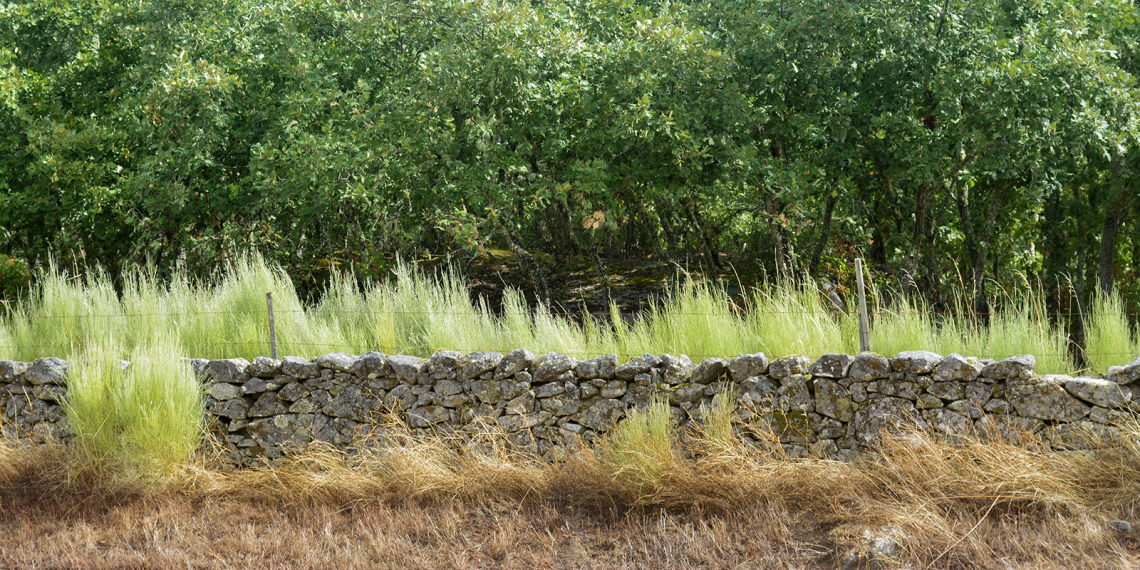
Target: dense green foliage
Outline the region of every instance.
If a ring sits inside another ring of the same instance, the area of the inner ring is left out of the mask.
[[[0,252],[43,267],[53,253],[62,265],[101,266],[120,279],[147,260],[166,278],[178,271],[210,272],[254,248],[283,266],[301,290],[320,290],[332,264],[351,263],[364,277],[387,271],[396,255],[446,254],[462,262],[487,246],[511,248],[543,298],[550,259],[656,258],[716,268],[728,252],[737,266],[761,267],[765,275],[824,277],[846,283],[850,258],[860,255],[924,296],[936,310],[951,308],[952,286],[969,291],[979,312],[1004,292],[1040,279],[1052,312],[1080,312],[1098,284],[1106,292],[1117,286],[1130,313],[1140,299],[1140,147],[1137,142],[1140,7],[1127,0],[886,0],[729,0],[693,4],[621,0],[284,0],[116,1],[19,0],[0,6]]]

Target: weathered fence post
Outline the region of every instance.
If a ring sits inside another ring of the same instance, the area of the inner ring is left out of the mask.
[[[863,261],[860,257],[855,259],[857,284],[859,301],[859,330],[860,352],[866,352],[871,350],[868,319],[866,306],[865,291],[863,276]]]
[[[278,354],[277,339],[272,293],[268,291],[267,295],[268,315],[270,338],[271,358],[275,360],[279,358]]]

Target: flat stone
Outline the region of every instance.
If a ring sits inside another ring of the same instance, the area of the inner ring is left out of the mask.
[[[1132,420],[1134,416],[1131,412],[1124,411],[1099,407],[1095,407],[1090,411],[1089,420],[1096,423],[1110,425],[1116,425],[1123,424]]]
[[[427,360],[414,356],[404,355],[392,355],[388,357],[388,362],[394,373],[405,382],[411,384],[415,384],[420,373],[426,367]]]
[[[644,354],[636,358],[619,367],[615,371],[615,377],[624,380],[632,380],[638,374],[646,373],[652,368],[660,364],[662,360],[658,357],[650,354]]]
[[[266,417],[287,413],[287,408],[274,392],[265,392],[256,400],[247,413],[248,417]]]
[[[1085,377],[1079,377],[1063,382],[1066,391],[1080,400],[1105,408],[1114,408],[1126,406],[1132,399],[1132,391],[1129,387],[1121,385],[1111,381]]]
[[[263,356],[259,356],[254,358],[253,362],[246,369],[247,374],[254,377],[271,378],[280,374],[282,361]]]
[[[625,414],[625,404],[615,399],[603,399],[594,403],[579,415],[577,420],[580,424],[600,433],[610,430]]]
[[[765,376],[757,376],[748,379],[741,383],[739,401],[742,406],[766,409],[771,409],[775,404],[775,400],[778,396],[779,386],[777,383]]]
[[[955,401],[949,404],[947,408],[956,412],[966,417],[976,420],[984,416],[985,412],[981,406],[977,403],[968,399]]]
[[[14,380],[26,371],[29,365],[25,362],[5,360],[0,360],[0,381],[9,382]]]
[[[42,385],[47,384],[64,385],[66,376],[68,369],[68,363],[60,358],[52,357],[38,359],[31,364],[23,374],[24,380],[34,385]]]
[[[727,368],[728,363],[724,358],[715,357],[711,358],[707,358],[701,362],[693,372],[691,380],[697,384],[707,385],[719,379],[724,373]]]
[[[847,376],[854,381],[859,382],[867,382],[879,379],[888,378],[891,372],[891,362],[886,358],[877,354],[869,352],[863,352],[856,356],[848,370]]]
[[[781,379],[793,375],[806,374],[813,362],[806,356],[791,356],[777,359],[769,364],[768,376]]]
[[[315,357],[312,362],[316,365],[321,368],[347,372],[352,371],[360,357],[349,355],[343,352],[332,352]]]
[[[974,423],[974,428],[978,433],[1016,445],[1033,441],[1036,435],[1044,431],[1045,423],[1030,417],[1023,417],[1007,414],[990,414]]]
[[[782,379],[780,387],[777,392],[776,404],[779,409],[786,412],[794,411],[809,412],[813,411],[814,406],[813,398],[808,385],[808,378],[801,374],[792,374]]]
[[[459,371],[459,381],[468,380],[476,378],[485,373],[494,370],[498,363],[502,361],[503,356],[500,352],[490,351],[477,351],[466,355],[460,358],[458,365]]]
[[[1076,421],[1088,415],[1090,407],[1086,404],[1072,397],[1059,383],[1048,381],[1043,377],[1043,382],[1028,384],[1016,384],[1007,386],[1007,398],[1016,410],[1018,415],[1028,418],[1066,422]]]
[[[502,428],[509,433],[533,428],[544,423],[553,416],[548,412],[544,411],[521,415],[504,415],[496,420]]]
[[[531,389],[531,384],[528,382],[517,380],[504,380],[499,382],[499,389],[503,399],[512,399],[526,392]]]
[[[840,562],[839,570],[859,570],[870,569],[877,570],[894,566],[898,555],[901,551],[900,539],[905,537],[901,530],[893,526],[889,526],[876,532],[865,530],[860,543],[843,557]]]
[[[433,375],[444,373],[452,373],[457,371],[463,358],[464,354],[456,350],[446,349],[439,349],[429,357],[427,365],[429,373]]]
[[[436,424],[444,423],[449,421],[452,415],[452,411],[446,407],[440,406],[423,406],[425,407],[414,408],[408,411],[407,416],[409,426],[413,428],[417,428],[421,429],[430,427]]]
[[[681,355],[673,359],[665,369],[664,376],[664,382],[674,385],[690,382],[697,367],[689,358],[687,355]]]
[[[512,351],[504,356],[502,360],[496,365],[494,380],[502,380],[513,376],[522,371],[530,368],[535,364],[536,357],[529,349],[521,348]]]
[[[917,408],[924,410],[928,410],[942,408],[944,405],[943,400],[931,394],[921,394],[917,401]]]
[[[512,415],[520,415],[534,412],[536,408],[536,395],[534,391],[529,390],[521,395],[510,400],[504,407],[504,413]]]
[[[565,384],[561,382],[552,382],[541,386],[534,392],[537,398],[545,398],[550,397],[564,393],[566,389]]]
[[[991,399],[983,407],[984,411],[988,413],[1005,414],[1013,414],[1014,410],[1013,406],[1009,401],[1002,399]]]
[[[206,364],[206,377],[213,378],[213,382],[225,382],[231,384],[244,384],[246,380],[250,380],[250,375],[245,373],[245,369],[250,367],[250,361],[243,358],[230,358],[218,360],[210,360],[210,364]]]
[[[389,364],[387,355],[374,351],[368,351],[359,357],[353,366],[351,372],[359,377],[363,379],[372,379],[391,376],[392,370]]]
[[[306,359],[301,357],[291,356],[287,356],[282,359],[281,370],[283,374],[301,379],[310,379],[320,377],[320,367]]]
[[[815,377],[832,378],[834,379],[846,377],[849,369],[855,358],[854,356],[840,353],[825,353],[818,358],[811,366],[807,373]]]
[[[927,422],[930,427],[937,431],[950,436],[964,436],[968,434],[973,426],[973,421],[968,417],[949,409],[936,409],[925,412]]]
[[[612,379],[617,366],[617,357],[613,354],[607,354],[593,359],[582,361],[578,361],[574,370],[575,374],[578,378],[583,380],[602,379]]]
[[[678,405],[685,403],[695,403],[700,401],[704,395],[704,385],[688,383],[677,386],[668,393],[669,404]]]
[[[880,380],[866,384],[868,392],[881,394],[886,396],[899,397],[914,400],[918,399],[918,383],[901,380]]]
[[[223,383],[215,383],[210,386],[208,393],[216,400],[228,400],[241,397],[244,394],[241,388],[233,384]]]
[[[463,390],[462,384],[460,382],[453,380],[440,380],[435,383],[434,390],[438,395],[445,396],[449,396],[461,393]]]
[[[613,380],[618,366],[618,360],[616,354],[608,354],[597,357],[591,360],[597,363],[597,379]]]
[[[281,385],[264,378],[252,378],[243,384],[240,389],[243,394],[251,395],[261,393],[268,391],[274,391],[281,387]]]
[[[872,447],[878,443],[878,439],[881,434],[895,432],[904,424],[926,427],[912,401],[891,397],[883,397],[869,400],[864,407],[857,411],[854,423],[854,436],[864,447]]]
[[[550,412],[555,416],[567,416],[575,413],[580,409],[581,403],[579,390],[572,383],[567,383],[565,391],[561,394],[540,400],[539,404],[543,410]]]
[[[1125,366],[1114,366],[1109,368],[1106,378],[1119,384],[1127,384],[1140,381],[1140,355],[1138,357]]]
[[[391,389],[384,398],[384,404],[387,409],[391,411],[401,411],[410,409],[414,405],[417,400],[416,394],[413,391],[412,386],[405,384],[401,384]]]
[[[276,450],[279,454],[282,448],[288,445],[300,448],[312,441],[312,435],[314,416],[310,414],[283,414],[270,418],[252,420],[246,427],[246,432],[256,445],[263,448]]]
[[[543,355],[536,360],[533,372],[533,383],[540,383],[549,382],[557,380],[559,376],[573,369],[576,363],[574,358],[558,353],[550,352]]]
[[[815,412],[843,422],[848,422],[854,420],[854,413],[853,402],[850,397],[850,393],[836,382],[817,377],[813,381],[815,389]]]
[[[216,401],[211,404],[208,410],[209,413],[215,416],[229,418],[233,420],[241,420],[246,418],[249,404],[243,399],[238,398],[220,401]]]
[[[472,402],[472,398],[466,394],[456,393],[457,394],[443,395],[437,395],[432,401],[433,404],[455,409],[460,409],[465,407]]]
[[[1034,355],[1021,355],[1010,357],[1000,361],[985,366],[979,376],[992,380],[1009,380],[1021,378],[1022,374],[1026,373],[1031,375],[1035,367],[1036,362]]]
[[[41,400],[53,402],[66,402],[67,392],[66,387],[58,385],[47,384],[36,387],[33,392],[35,397]]]
[[[945,357],[941,363],[934,369],[932,374],[933,378],[936,382],[961,381],[969,382],[975,380],[980,373],[983,367],[980,361],[974,357],[964,357],[957,353],[952,353]]]
[[[891,369],[896,372],[915,374],[929,374],[945,359],[940,355],[933,352],[921,350],[899,352],[891,361]]]
[[[944,381],[942,382],[937,382],[927,388],[927,392],[943,400],[959,400],[963,398],[965,394],[964,388],[961,382],[957,381]]]
[[[470,393],[480,401],[487,404],[494,404],[502,399],[502,394],[499,387],[500,383],[492,380],[482,380],[471,383]]]
[[[764,353],[753,353],[755,354],[740,355],[731,361],[728,366],[730,375],[734,381],[741,382],[752,377],[766,374],[769,367],[769,360]]]
[[[278,377],[274,379],[279,382],[285,379],[292,380],[287,382],[282,382],[282,387],[277,392],[279,398],[284,400],[293,401],[300,399],[311,390],[309,383],[305,382],[291,381],[296,380],[288,377]]]
[[[627,392],[627,383],[619,380],[613,380],[606,383],[600,390],[601,397],[607,399],[614,399],[622,397]]]
[[[989,401],[994,392],[994,385],[981,382],[970,382],[965,385],[965,397],[979,406],[983,405]]]

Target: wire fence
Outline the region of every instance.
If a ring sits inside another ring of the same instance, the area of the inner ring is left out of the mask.
[[[202,317],[252,317],[255,325],[260,328],[268,317],[267,307],[254,309],[79,313],[66,315],[11,315],[0,319],[0,333],[23,319],[25,325],[59,320],[58,330],[68,329],[67,322],[95,320],[167,320],[176,329],[185,325],[184,319]],[[496,312],[477,309],[465,310],[337,309],[317,307],[313,308],[275,309],[276,314],[306,315],[319,324],[330,325],[335,332],[339,319],[348,316],[424,317],[493,318],[525,317],[533,325],[537,312]],[[1140,313],[1051,311],[1047,312],[1019,311],[995,311],[980,315],[965,313],[916,310],[902,311],[881,309],[868,311],[873,324],[887,317],[919,316],[931,319],[931,331],[937,332],[939,325],[935,317],[950,316],[969,326],[984,327],[979,322],[984,317],[1021,317],[1037,323],[1056,323],[1072,317],[1094,318],[1107,317],[1116,319],[1134,317]],[[282,335],[278,344],[284,351],[296,350],[308,353],[319,350],[361,353],[369,351],[388,353],[424,353],[431,349],[411,340],[407,343],[387,344],[363,342],[370,334],[347,335],[342,339],[323,341],[293,330]],[[196,339],[183,345],[193,347],[192,353],[231,356],[237,353],[269,352],[270,342],[267,329],[265,339],[228,340],[221,336],[215,340]],[[786,317],[799,315],[809,319],[829,317],[837,321],[845,315],[819,310],[748,311],[731,308],[724,312],[667,311],[667,316],[718,319],[728,316],[735,318],[774,316]],[[32,338],[0,344],[0,352],[11,355],[17,351],[56,352],[83,345],[82,331],[64,332],[57,342],[37,342]],[[623,319],[654,318],[652,312],[591,312],[543,311],[546,316],[564,320],[575,326],[574,320],[588,315],[603,321],[616,315]],[[477,338],[449,348],[466,352],[480,350],[507,353],[521,346],[493,346]],[[1031,352],[1038,358],[1071,358],[1082,351],[1067,339],[1068,347],[1064,352],[1050,350]],[[1099,358],[1119,359],[1123,364],[1137,355],[1129,351],[1096,351]],[[597,356],[598,350],[563,347],[556,351],[577,358]],[[726,354],[684,353],[691,359],[735,356]],[[1001,359],[1011,355],[1007,353],[969,354],[970,357]],[[612,352],[624,359],[640,356],[642,351],[624,351],[620,349]],[[614,331],[603,327],[602,333],[613,337]]]
[[[1140,312],[1079,312],[1067,311],[1059,312],[989,311],[981,313],[943,311],[904,311],[882,309],[868,311],[869,316],[950,316],[968,318],[976,318],[998,316],[1063,317],[1100,317],[1109,316],[1140,317]],[[92,318],[174,317],[181,316],[267,314],[265,309],[253,310],[185,311],[146,313],[85,313],[66,315],[20,315],[18,319],[33,320],[58,320]],[[378,310],[342,310],[317,308],[313,309],[289,309],[275,310],[276,313],[297,314],[357,314],[461,316],[482,315],[501,318],[518,314],[498,311],[478,311]],[[604,316],[641,317],[651,313],[645,311],[610,312],[606,311],[575,312],[571,311],[544,311],[548,315],[558,317]],[[750,311],[746,309],[730,311],[743,314],[786,315],[821,315],[819,311],[802,310],[794,311]],[[718,314],[703,312],[669,311],[669,315],[688,316],[718,316]]]

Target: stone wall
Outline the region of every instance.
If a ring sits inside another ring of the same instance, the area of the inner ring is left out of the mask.
[[[658,399],[669,401],[675,425],[701,420],[716,398],[735,394],[737,414],[747,422],[772,428],[791,456],[815,455],[846,460],[873,449],[877,438],[907,421],[952,437],[980,431],[995,432],[1014,439],[1027,432],[1037,434],[1047,448],[1079,448],[1090,430],[1111,433],[1114,425],[1140,408],[1140,358],[1099,378],[1035,375],[1035,359],[1030,354],[995,361],[920,351],[903,352],[895,356],[827,354],[815,361],[799,355],[770,361],[761,353],[730,358],[710,358],[696,364],[684,355],[643,355],[621,365],[614,354],[581,361],[554,352],[539,356],[521,348],[505,355],[495,352],[460,353],[443,349],[428,359],[370,352],[358,357],[335,352],[315,358],[186,360],[202,381],[209,425],[244,464],[274,459],[316,440],[344,447],[389,411],[396,411],[418,433],[461,433],[497,423],[515,445],[554,460],[577,438],[595,441],[631,411]],[[0,361],[0,420],[7,435],[41,440],[71,437],[62,411],[68,363],[51,357],[31,363]]]

